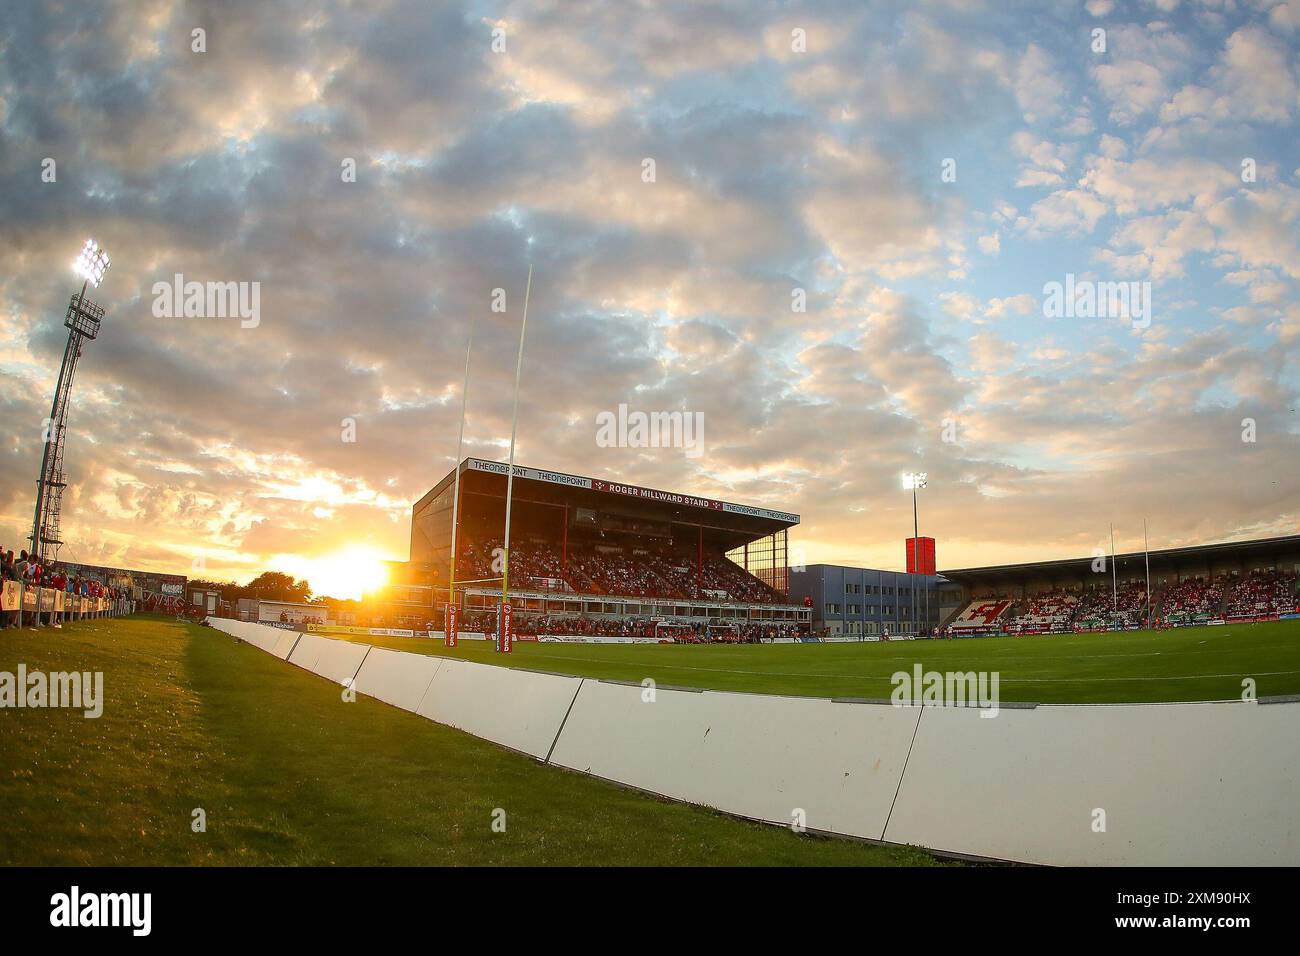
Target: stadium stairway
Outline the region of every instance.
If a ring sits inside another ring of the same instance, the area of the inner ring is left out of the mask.
[[[1236,589],[1236,585],[1239,581],[1235,580],[1230,586],[1226,586],[1222,588],[1223,593],[1219,604],[1216,610],[1216,617],[1222,619],[1226,613],[1233,593]]]
[[[964,604],[957,607],[944,618],[940,621],[939,628],[940,634],[944,631],[948,625],[958,617],[967,606]]]
[[[1161,619],[1164,611],[1164,604],[1171,590],[1170,585],[1161,585],[1152,595],[1152,620]]]

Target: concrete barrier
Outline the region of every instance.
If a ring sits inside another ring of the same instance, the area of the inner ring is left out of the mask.
[[[828,700],[727,693],[657,690],[653,704],[644,701],[641,687],[588,680],[584,683],[551,758],[553,763],[671,797],[786,826],[796,822],[798,810],[807,828],[881,840],[921,709],[836,702]]]
[[[1300,705],[1225,702],[1157,705],[1043,706],[1033,710],[1003,710],[996,719],[981,718],[976,710],[926,707],[885,837],[888,841],[995,858],[1062,865],[1108,865],[1181,866],[1298,864],[1300,856]],[[1105,812],[1105,832],[1093,832],[1098,809]]]
[[[222,621],[219,623],[214,620],[209,622],[214,629],[222,631],[239,640],[261,648],[262,635],[253,636],[244,634],[239,626],[239,622],[229,621]]]
[[[329,639],[310,634],[302,634],[288,658],[289,662],[340,684],[352,680],[370,649],[369,645]]]
[[[291,663],[301,668],[314,672],[314,667],[322,649],[330,640],[310,634],[302,633],[298,638],[292,652],[286,659]]]
[[[291,652],[302,635],[298,632],[285,630],[281,630],[281,633],[270,652],[282,660],[287,660]]]
[[[222,618],[209,617],[206,622],[214,628],[285,660],[300,636],[299,632],[255,623]]]
[[[242,640],[253,645],[266,652],[272,652],[275,644],[283,635],[274,629],[267,629],[252,623],[231,621],[230,624],[235,625],[233,633]]]
[[[212,620],[216,626],[294,663],[337,682],[355,674],[358,692],[567,768],[754,819],[980,857],[1059,865],[1296,865],[1300,858],[1300,702],[1261,704],[1238,702],[1143,705],[1004,707],[996,718],[982,718],[980,709],[917,707],[657,688],[653,704],[643,701],[641,686],[537,673],[379,648],[240,622]]]
[[[416,712],[444,658],[374,647],[366,657],[353,685],[359,694],[366,695],[411,712]]]
[[[342,685],[349,685],[358,672],[363,662],[372,649],[369,645],[353,644],[346,644],[342,642],[330,642],[330,645],[322,649],[312,672]]]
[[[575,695],[583,681],[579,678],[547,675],[445,658],[435,674],[416,712],[423,716],[542,759],[549,753]]]

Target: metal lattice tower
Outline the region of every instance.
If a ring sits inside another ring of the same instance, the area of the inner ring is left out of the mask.
[[[51,547],[55,557],[62,542],[60,534],[60,515],[62,494],[66,484],[63,465],[65,437],[71,390],[83,342],[97,337],[104,309],[85,298],[86,284],[80,293],[71,298],[64,324],[70,330],[46,431],[43,457],[38,483],[31,552],[42,562],[49,558]]]

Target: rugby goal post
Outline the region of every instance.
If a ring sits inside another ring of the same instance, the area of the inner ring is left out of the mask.
[[[694,637],[693,627],[683,623],[675,623],[663,621],[656,621],[654,637],[661,640],[668,638],[677,641],[680,637],[689,636]]]
[[[721,639],[725,640],[729,638],[735,642],[739,642],[740,636],[740,626],[734,623],[729,623],[725,624],[709,624],[707,627],[707,632],[710,639],[715,640]]]
[[[501,602],[499,598],[494,608],[472,608],[465,606],[464,601],[470,587],[503,583],[503,577],[490,577],[457,581],[454,586],[447,589],[448,600],[443,606],[443,624],[444,644],[448,647],[458,646],[460,632],[466,614],[472,612],[491,612],[494,618],[494,630],[499,632],[501,616]]]

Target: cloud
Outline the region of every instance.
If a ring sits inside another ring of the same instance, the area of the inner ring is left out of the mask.
[[[1032,124],[1052,119],[1059,114],[1067,89],[1060,72],[1042,47],[1031,42],[1017,64],[1015,79],[1015,94],[1026,121]]]
[[[1186,74],[1196,53],[1189,40],[1164,22],[1155,21],[1145,25],[1125,24],[1107,29],[1107,53],[1099,54],[1090,72],[1099,90],[1111,105],[1110,119],[1121,126],[1129,126],[1156,110],[1168,100],[1180,78]]]
[[[1294,5],[1277,3],[1130,25],[1107,0],[1042,17],[1031,5],[944,4],[892,9],[671,3],[654,5],[311,3],[291,8],[150,1],[7,10],[0,45],[0,412],[7,424],[0,481],[0,543],[22,547],[72,286],[65,263],[90,233],[113,252],[103,333],[81,356],[68,442],[64,557],[185,572],[199,558],[211,574],[246,579],[283,554],[321,558],[360,543],[405,558],[411,504],[452,466],[462,397],[467,399],[466,454],[502,458],[508,438],[525,275],[534,268],[521,396],[518,458],[528,463],[786,508],[806,515],[797,535],[810,554],[899,565],[897,472],[924,462],[939,490],[930,501],[947,562],[1078,553],[1101,516],[1146,513],[1174,539],[1222,537],[1295,518],[1295,426],[1278,409],[1294,407],[1300,198],[1283,162],[1295,125]],[[1090,269],[1157,282],[1159,318],[1142,337],[1112,324],[1044,321],[1035,292],[1047,276]],[[598,449],[593,417],[620,404],[706,415],[708,453],[689,462],[671,449]],[[154,316],[152,284],[179,273],[193,281],[260,282],[261,323]],[[1232,422],[1249,413],[1273,440],[1242,449]],[[1259,157],[1259,182],[1240,181],[1241,142]],[[1094,56],[1079,39],[1106,26],[1110,52]],[[1180,475],[1178,500],[1150,497],[1170,473]],[[460,390],[469,327],[475,340],[468,395]],[[189,30],[206,21],[208,51],[192,53]],[[940,180],[944,157],[959,159],[958,182]],[[44,158],[57,160],[57,182],[39,181]],[[945,420],[957,422],[959,443],[941,440]],[[792,29],[806,29],[806,51],[790,46]],[[1222,488],[1225,461],[1241,484]]]
[[[1016,227],[1032,238],[1040,238],[1051,233],[1062,233],[1076,235],[1092,232],[1101,218],[1107,211],[1107,205],[1091,191],[1075,188],[1058,190],[1032,205],[1028,215],[1017,217]]]

